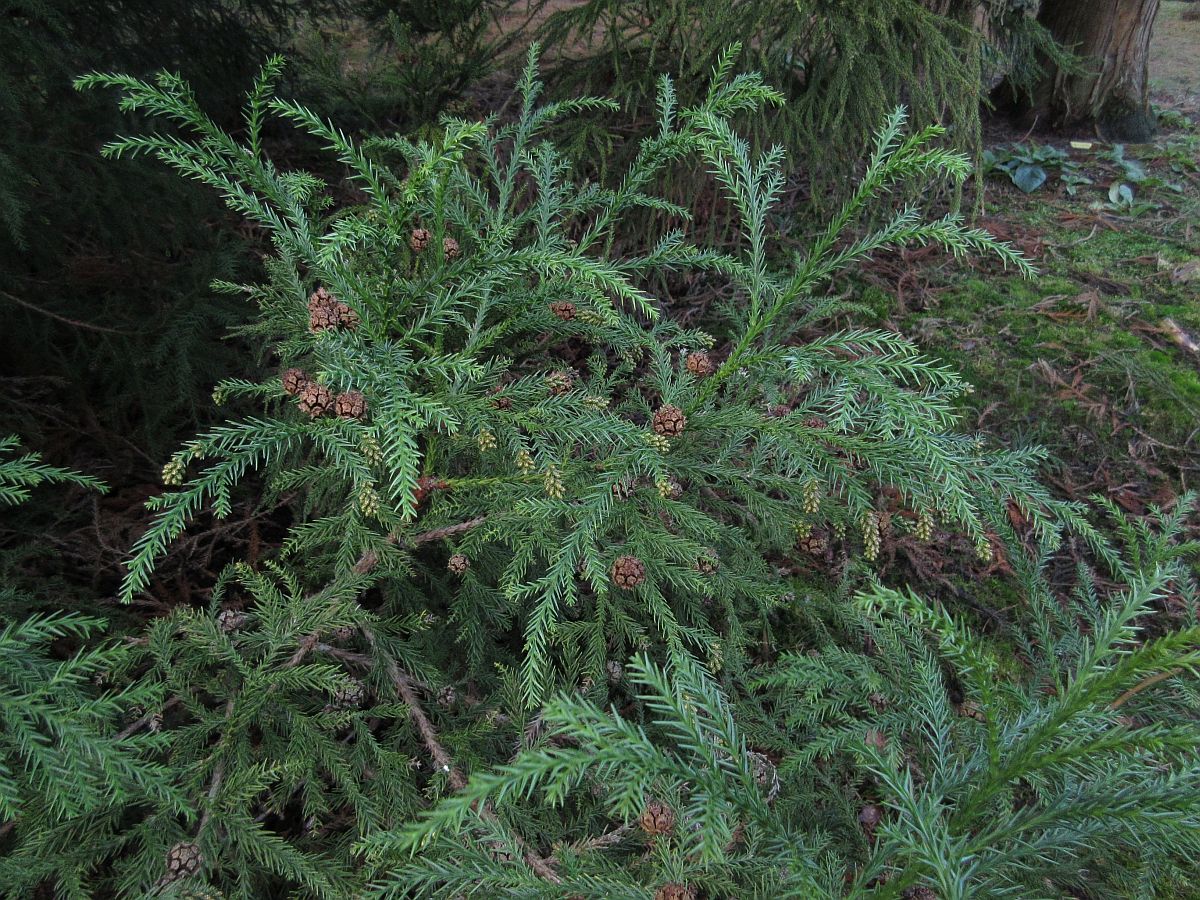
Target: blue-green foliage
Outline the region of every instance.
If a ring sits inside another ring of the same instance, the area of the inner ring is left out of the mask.
[[[899,489],[907,506],[945,519],[981,547],[1006,526],[1002,503],[1013,501],[1034,519],[1040,538],[1050,542],[1076,511],[1051,499],[1029,474],[1037,454],[993,451],[958,433],[952,401],[968,387],[896,334],[851,329],[799,344],[792,336],[838,309],[818,293],[831,275],[884,248],[915,242],[940,244],[955,253],[991,252],[1028,271],[1019,254],[952,216],[929,221],[909,206],[857,240],[843,239],[867,206],[902,180],[970,173],[964,156],[928,146],[937,128],[905,136],[900,112],[881,128],[863,181],[811,248],[782,272],[766,262],[767,221],[783,183],[778,148],[756,157],[728,125],[729,117],[780,100],[754,75],[732,75],[733,54],[722,60],[702,105],[678,110],[670,81],[660,84],[660,124],[616,187],[570,182],[567,164],[538,132],[563,114],[605,106],[598,99],[540,105],[532,57],[521,84],[524,112],[510,125],[448,121],[442,138],[431,144],[379,138],[363,148],[301,105],[267,98],[279,65],[273,60],[250,96],[247,145],[240,145],[202,114],[184,83],[168,75],[151,84],[120,76],[87,76],[80,85],[121,87],[123,106],[180,121],[196,137],[136,136],[109,144],[109,155],[150,153],[222,192],[230,206],[270,230],[279,249],[269,284],[245,289],[265,311],[255,333],[275,340],[279,356],[337,391],[362,391],[371,410],[367,421],[305,418],[277,404],[278,385],[228,382],[217,393],[262,396],[270,414],[233,422],[198,437],[171,461],[172,471],[197,470],[178,491],[154,500],[159,518],[138,544],[122,594],[129,601],[145,588],[156,561],[202,508],[227,515],[235,486],[254,468],[270,471],[280,489],[308,488],[312,516],[293,531],[288,551],[326,560],[335,578],[372,553],[383,572],[399,575],[413,562],[410,538],[428,530],[487,519],[455,542],[475,563],[455,604],[462,640],[477,645],[484,617],[524,631],[523,688],[528,704],[536,704],[557,681],[555,655],[578,673],[600,674],[606,654],[658,640],[672,650],[737,659],[745,652],[745,621],[719,636],[698,602],[746,603],[764,618],[788,591],[762,557],[790,547],[795,528],[818,523],[878,543],[880,488]],[[710,168],[747,236],[744,251],[727,255],[692,245],[683,229],[669,232],[640,257],[605,256],[625,213],[649,206],[689,216],[648,192],[665,166],[696,155]],[[671,322],[644,286],[652,273],[688,269],[722,277],[742,300],[726,339],[732,347],[712,375],[697,379],[683,363],[716,340]],[[324,140],[363,195],[360,207],[332,209],[311,175],[279,172],[257,147],[258,123],[271,112]],[[362,318],[357,330],[309,331],[303,301],[322,286]],[[651,578],[636,592],[613,592],[607,573],[618,551],[647,561]],[[667,404],[687,415],[684,432],[670,441],[647,428],[655,409]],[[399,609],[425,600],[421,577],[389,580]],[[447,485],[418,517],[418,478],[424,474]],[[696,560],[710,548],[721,558],[719,575],[697,573]],[[431,249],[417,255],[408,246],[411,229],[432,231]],[[578,312],[569,322],[554,318],[548,304],[569,299]],[[548,379],[572,367],[571,390],[547,391]],[[461,242],[461,259],[443,254],[443,238]],[[644,487],[685,484],[682,497]],[[486,672],[492,652],[470,654]]]
[[[894,897],[925,886],[946,897],[1067,895],[1086,882],[1134,897],[1155,869],[1161,887],[1188,876],[1194,829],[1193,628],[1152,636],[1138,627],[1167,588],[1194,615],[1178,533],[1186,508],[1151,524],[1119,523],[1117,549],[1035,479],[1037,452],[995,450],[957,429],[962,380],[893,333],[827,325],[847,308],[824,294],[831,277],[880,250],[918,241],[1030,268],[1014,250],[953,216],[931,220],[905,206],[868,231],[861,224],[901,182],[969,173],[968,159],[933,146],[937,128],[906,134],[903,112],[887,119],[844,208],[784,266],[770,246],[783,152],[752,153],[729,120],[780,100],[757,76],[733,73],[734,54],[723,56],[700,102],[681,108],[669,79],[658,84],[658,125],[621,178],[604,185],[578,178],[542,130],[568,115],[611,108],[601,99],[542,104],[533,56],[520,82],[521,110],[512,121],[445,121],[437,139],[353,141],[302,105],[272,97],[281,62],[271,59],[248,97],[246,126],[236,139],[205,116],[182,79],[89,75],[79,85],[118,87],[125,108],[169,120],[180,130],[118,139],[108,154],[150,154],[211,187],[272,237],[265,284],[216,286],[257,301],[262,316],[244,331],[290,370],[281,380],[221,382],[216,395],[262,406],[194,438],[168,462],[154,520],[133,551],[121,599],[152,603],[157,562],[199,515],[228,516],[248,479],[259,478],[293,516],[278,555],[225,568],[206,607],[165,610],[123,653],[113,677],[143,698],[115,735],[157,754],[172,790],[121,791],[27,830],[21,813],[10,830],[6,890],[19,897],[46,883],[67,895],[365,896]],[[902,541],[1005,557],[1024,601],[1006,627],[981,640],[954,609],[874,581],[871,564]],[[736,252],[715,252],[688,239],[689,214],[654,193],[666,170],[691,160],[709,170],[745,240]],[[337,195],[309,173],[281,171],[262,151],[265,118],[280,117],[321,140],[348,171]],[[715,336],[681,326],[651,288],[665,272],[725,282],[727,325]],[[1073,601],[1052,593],[1042,571],[1066,532],[1126,585],[1122,594],[1082,571]],[[637,254],[614,254],[626,215],[651,207],[680,225]],[[653,799],[674,812],[652,840],[635,822]]]
[[[1176,543],[1180,523],[1195,497],[1185,497],[1177,514],[1116,522],[1130,542],[1126,589],[1101,600],[1090,573],[1081,572],[1074,598],[1061,606],[1035,577],[1028,586],[1031,605],[1011,635],[1029,666],[1014,678],[995,651],[930,600],[876,585],[852,597],[813,597],[807,625],[814,640],[722,687],[690,662],[661,666],[637,656],[625,671],[639,700],[637,721],[577,695],[559,695],[543,708],[544,744],[482,774],[414,823],[368,838],[363,847],[379,869],[378,893],[403,896],[488,896],[486,885],[503,885],[510,896],[552,896],[533,874],[463,848],[463,833],[475,835],[480,846],[492,829],[479,809],[553,808],[566,822],[559,891],[584,896],[645,897],[644,886],[674,881],[719,897],[899,897],[923,886],[940,898],[1070,896],[1079,890],[1132,898],[1190,882],[1199,814],[1195,675],[1200,656],[1193,595],[1189,627],[1154,638],[1140,627],[1167,591],[1191,591],[1187,565],[1200,551],[1194,542]],[[685,825],[644,851],[644,837],[630,827],[649,796],[667,800]],[[861,810],[877,805],[882,821],[864,834]],[[751,740],[781,762],[765,767]],[[853,647],[865,637],[875,649],[869,655]]]

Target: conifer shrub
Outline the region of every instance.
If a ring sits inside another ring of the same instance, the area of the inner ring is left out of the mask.
[[[1083,883],[1129,887],[1153,870],[1187,877],[1195,813],[1194,626],[1150,640],[1137,627],[1168,588],[1195,610],[1177,534],[1186,505],[1158,523],[1121,525],[1122,554],[1034,478],[1037,452],[997,450],[955,430],[954,401],[968,386],[896,334],[855,328],[810,333],[845,308],[820,292],[828,277],[880,249],[920,241],[1029,267],[1014,250],[952,216],[928,221],[911,206],[886,214],[879,230],[851,231],[902,179],[967,175],[971,163],[893,113],[879,131],[862,180],[811,246],[781,268],[767,257],[771,213],[782,185],[780,149],[753,154],[728,121],[780,100],[756,75],[735,73],[727,53],[696,105],[679,106],[670,79],[659,81],[659,124],[612,185],[581,181],[541,131],[558,118],[613,106],[595,99],[543,103],[532,56],[519,85],[522,113],[511,124],[446,120],[436,140],[354,142],[305,107],[272,96],[275,60],[252,88],[241,142],[208,120],[179,78],[89,74],[81,87],[116,86],[126,107],[175,121],[187,134],[122,137],[108,154],[148,153],[218,190],[233,209],[270,231],[276,248],[264,284],[217,286],[257,303],[261,316],[246,332],[273,350],[280,374],[264,382],[230,378],[216,388],[219,399],[260,409],[195,437],[168,462],[153,521],[131,556],[122,598],[142,600],[169,545],[202,512],[223,516],[249,478],[292,500],[295,522],[275,558],[226,568],[206,608],[179,607],[152,622],[110,676],[157,699],[127,713],[121,735],[160,734],[157,760],[171,771],[172,795],[117,795],[69,816],[13,821],[0,880],[16,897],[41,886],[82,895],[687,897],[1066,895]],[[1004,638],[1020,651],[1019,667],[948,608],[871,578],[872,563],[904,535],[1008,557],[1028,600]],[[664,170],[700,159],[745,235],[738,253],[717,252],[688,239],[688,212],[654,195]],[[313,175],[276,168],[257,142],[265,116],[277,116],[324,140],[361,190],[357,204],[335,204]],[[679,326],[645,285],[661,269],[697,271],[729,282],[728,326],[714,336]],[[1061,606],[1041,576],[1045,557],[1069,529],[1128,587],[1110,596],[1084,571],[1076,599]],[[637,256],[610,252],[629,213],[648,207],[680,223]]]
[[[164,750],[164,740],[149,732],[135,736],[117,731],[122,714],[134,704],[159,702],[160,692],[151,680],[107,682],[108,674],[120,668],[126,658],[126,648],[102,637],[106,621],[99,617],[53,609],[52,598],[29,596],[19,585],[0,577],[0,609],[3,613],[0,635],[0,850],[9,834],[19,824],[22,833],[35,836],[69,821],[79,822],[98,810],[147,799],[184,814],[183,795],[177,791],[163,761],[152,758]],[[96,479],[44,463],[36,452],[15,455],[19,442],[12,436],[0,438],[0,510],[28,501],[33,489],[45,483],[68,483],[95,490],[105,489]],[[0,880],[9,896],[20,896],[15,879],[7,877],[8,861],[0,861]],[[24,884],[38,884],[42,869],[23,875]]]

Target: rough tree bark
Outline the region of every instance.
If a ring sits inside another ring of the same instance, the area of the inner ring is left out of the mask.
[[[1148,101],[1148,62],[1150,41],[1161,0],[1044,0],[1038,17],[1057,42],[1083,59],[1080,71],[1063,70],[1047,62],[1047,75],[1026,113],[1039,116],[1043,123],[1055,127],[1096,129],[1106,139],[1134,142],[1148,141],[1155,133],[1155,121]]]

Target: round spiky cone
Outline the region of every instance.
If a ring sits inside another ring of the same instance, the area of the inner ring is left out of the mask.
[[[338,300],[323,287],[311,295],[308,305],[310,331],[317,333],[328,330],[343,328],[349,330],[356,330],[360,323],[360,318],[357,312],[347,304]]]
[[[639,824],[643,831],[652,836],[670,834],[675,828],[675,814],[673,808],[658,800],[651,800],[646,806],[639,818]]]
[[[236,631],[243,627],[246,621],[246,614],[240,610],[229,608],[221,610],[217,616],[217,623],[221,630],[225,632],[231,632]]]
[[[701,574],[706,576],[714,574],[718,571],[720,564],[716,550],[709,548],[697,559],[696,568]]]
[[[427,249],[432,239],[432,236],[428,229],[418,227],[413,229],[410,234],[409,243],[411,250],[415,253],[420,253]]]
[[[655,411],[652,422],[654,432],[665,437],[671,437],[679,435],[683,431],[686,424],[686,416],[678,407],[668,404],[660,407]]]
[[[310,316],[309,327],[312,332],[316,333],[338,328],[340,321],[340,317],[335,303],[331,302],[314,306],[310,303],[309,312]]]
[[[340,687],[335,691],[333,699],[335,706],[342,708],[353,708],[361,705],[366,695],[365,687],[362,683],[352,679],[348,684]]]
[[[630,477],[626,477],[618,480],[612,485],[611,490],[614,498],[619,501],[624,501],[629,499],[633,494],[637,485],[636,479]]]
[[[656,481],[656,488],[663,499],[678,500],[684,495],[684,488],[681,482],[673,476],[669,476],[664,479]]]
[[[310,296],[308,303],[308,308],[310,312],[317,308],[324,306],[330,306],[336,301],[332,294],[323,286],[317,288]]]
[[[443,248],[446,259],[453,260],[459,257],[461,252],[459,243],[454,237],[445,237],[443,241]]]
[[[353,331],[357,329],[360,323],[360,318],[357,312],[347,304],[340,302],[335,304],[334,308],[337,318],[337,326]]]
[[[169,883],[193,876],[198,873],[203,863],[203,859],[199,846],[191,842],[179,842],[169,849],[165,861],[166,871],[163,877],[164,883]]]
[[[706,351],[694,351],[686,356],[685,366],[688,372],[696,377],[704,377],[711,374],[714,370],[714,366],[710,356]]]
[[[315,382],[310,382],[299,394],[299,408],[313,419],[324,415],[332,409],[334,402],[334,393],[327,387]]]
[[[447,569],[453,574],[462,576],[470,569],[470,562],[468,557],[461,553],[454,553],[449,559],[447,565]]]
[[[338,417],[346,419],[360,419],[364,417],[367,411],[367,403],[363,393],[356,391],[348,391],[337,396],[335,402],[335,412]]]
[[[696,900],[696,893],[692,888],[686,885],[675,882],[671,882],[663,885],[655,892],[654,900]]]
[[[298,368],[289,368],[281,374],[281,384],[284,391],[288,394],[296,397],[311,380],[307,373]]]
[[[546,377],[546,385],[551,395],[560,395],[570,391],[574,383],[574,374],[568,370],[560,370],[549,373]]]
[[[646,575],[646,569],[644,563],[637,557],[630,555],[622,555],[616,559],[611,570],[611,576],[614,583],[619,587],[630,590],[644,582]]]
[[[549,304],[549,308],[553,315],[564,321],[570,321],[576,318],[577,312],[576,305],[570,301],[556,301]]]
[[[826,552],[827,546],[827,542],[823,532],[813,530],[808,533],[798,536],[796,544],[798,550],[810,556],[821,556]]]

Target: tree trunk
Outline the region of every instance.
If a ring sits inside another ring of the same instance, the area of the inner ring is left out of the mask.
[[[1106,139],[1133,142],[1147,142],[1155,133],[1155,121],[1148,102],[1148,62],[1151,37],[1161,0],[1044,0],[1038,19],[1058,43],[1082,59],[1080,70],[1071,72],[1047,63],[1048,74],[1034,99],[1033,110],[1048,124],[1061,128],[1096,128]]]

